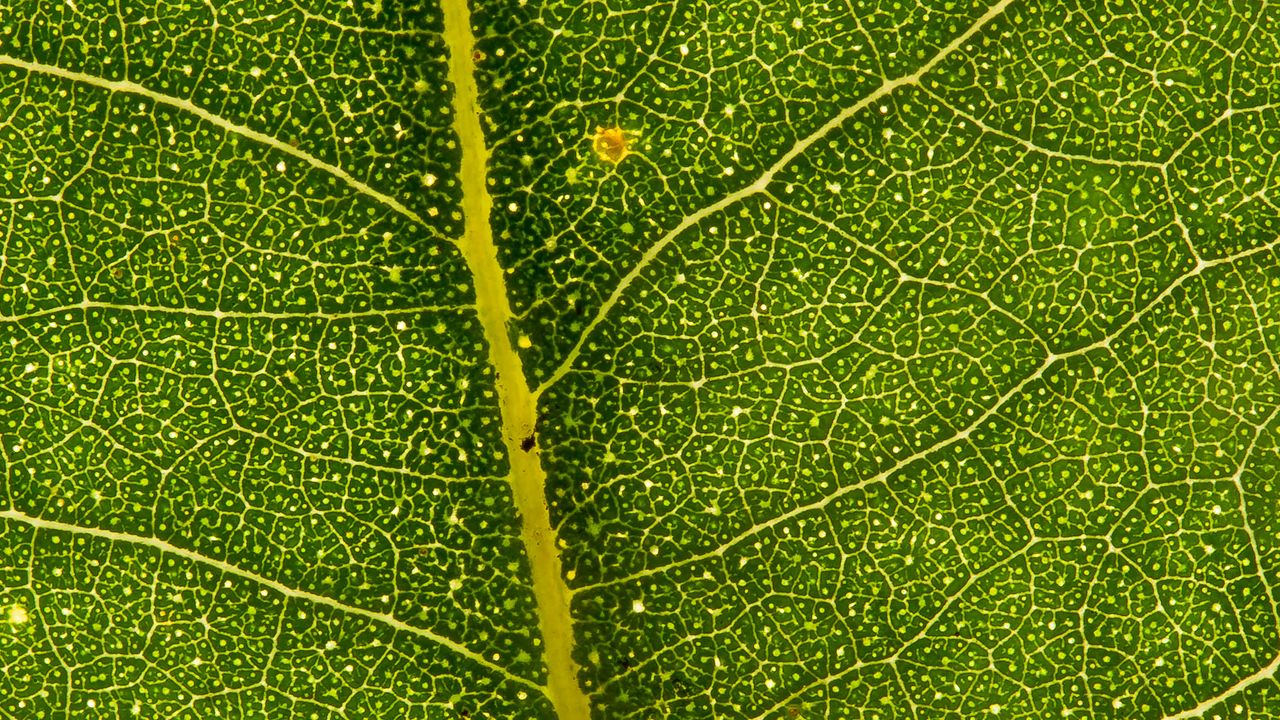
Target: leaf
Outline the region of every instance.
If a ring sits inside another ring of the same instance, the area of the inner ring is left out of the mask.
[[[461,2],[119,4],[17,0],[0,7],[0,528],[0,713],[8,717],[440,718],[1271,717],[1280,714],[1277,596],[1280,263],[1276,251],[1276,9],[1249,3],[853,3]]]

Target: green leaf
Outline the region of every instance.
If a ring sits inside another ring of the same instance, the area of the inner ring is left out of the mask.
[[[0,0],[0,717],[20,718],[1189,718],[1280,717],[1280,487],[1280,208],[1277,10],[1264,3],[869,2],[861,3],[509,0],[205,3]]]

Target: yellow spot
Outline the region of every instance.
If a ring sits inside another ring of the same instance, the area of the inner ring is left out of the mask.
[[[402,281],[402,268],[394,266],[387,269],[390,281],[394,283],[398,283]]]
[[[26,623],[29,618],[26,610],[23,606],[15,604],[8,609],[7,615],[7,619],[10,624],[15,625]]]
[[[522,335],[518,337],[517,342],[518,346],[523,349],[529,349],[532,345],[531,339],[528,336]]]
[[[618,164],[630,153],[628,133],[617,127],[606,128],[602,127],[597,127],[593,142],[594,149],[601,161],[614,165]]]

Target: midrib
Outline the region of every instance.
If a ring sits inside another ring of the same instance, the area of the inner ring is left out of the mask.
[[[454,130],[460,143],[461,161],[460,175],[465,230],[459,246],[472,275],[476,297],[476,310],[489,346],[490,361],[495,372],[503,438],[510,464],[510,481],[516,506],[522,518],[522,538],[530,566],[548,676],[547,691],[560,720],[589,720],[590,705],[577,680],[577,666],[572,657],[573,631],[570,610],[570,593],[564,580],[557,543],[545,499],[545,476],[537,449],[521,450],[520,441],[534,432],[537,413],[536,397],[529,386],[508,329],[512,317],[502,269],[498,261],[490,224],[491,199],[487,184],[488,151],[481,125],[473,57],[474,43],[467,0],[442,0],[445,39],[449,54],[449,77],[454,89]]]

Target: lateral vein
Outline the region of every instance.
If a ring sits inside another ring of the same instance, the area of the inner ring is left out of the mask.
[[[1175,279],[1147,303],[1101,338],[1073,349],[1047,353],[1034,369],[998,396],[995,402],[962,427],[932,444],[896,461],[877,473],[843,486],[813,501],[801,505],[744,529],[714,548],[662,565],[652,566],[630,574],[578,587],[576,593],[630,582],[725,554],[748,539],[794,518],[824,509],[837,500],[870,484],[884,482],[908,466],[937,452],[966,439],[985,422],[996,415],[1028,386],[1041,378],[1060,361],[1085,355],[1095,350],[1110,348],[1111,344],[1187,282],[1203,274],[1206,270],[1227,265],[1264,253],[1275,253],[1280,246],[1280,236],[1270,242],[1234,254],[1200,262]]]
[[[762,173],[755,181],[686,216],[673,228],[663,235],[645,251],[628,273],[621,278],[615,288],[580,334],[577,342],[554,371],[533,393],[539,396],[569,372],[591,334],[609,314],[628,288],[674,239],[703,220],[736,203],[766,190],[778,173],[809,148],[866,107],[900,87],[914,84],[1005,10],[1014,0],[1000,0],[913,73],[891,80],[885,80],[875,89],[835,115],[813,132],[799,140]]]
[[[323,605],[345,613],[365,617],[405,633],[421,637],[448,649],[500,674],[510,680],[542,692],[543,688],[535,683],[515,674],[462,644],[427,629],[408,624],[390,614],[350,605],[325,596],[288,586],[278,581],[249,571],[227,562],[155,538],[43,519],[12,509],[0,511],[0,518],[25,524],[39,530],[89,536],[131,545],[147,547],[166,555],[178,556],[272,590],[284,596]]]
[[[293,157],[340,180],[358,192],[375,200],[424,228],[431,228],[422,217],[395,198],[374,188],[353,176],[344,169],[269,135],[228,120],[187,100],[161,93],[131,81],[109,79],[44,63],[32,62],[0,53],[0,65],[67,80],[99,88],[110,92],[134,95],[186,112],[227,132],[256,142]]]

